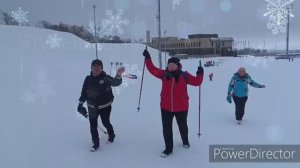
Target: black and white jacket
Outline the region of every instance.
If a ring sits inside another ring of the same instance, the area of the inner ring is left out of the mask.
[[[93,76],[91,71],[90,75],[86,76],[83,85],[80,98],[79,99],[80,103],[83,104],[86,100],[87,102],[88,107],[95,108],[104,108],[110,106],[113,101],[114,98],[111,87],[113,86],[113,87],[121,85],[122,81],[122,80],[121,76],[118,76],[118,75],[114,78],[102,71],[100,75],[98,76]]]

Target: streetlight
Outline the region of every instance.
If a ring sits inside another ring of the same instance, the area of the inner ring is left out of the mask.
[[[161,10],[160,5],[161,7],[160,2],[160,0],[157,1],[158,5],[158,12],[157,16],[158,26],[158,32],[159,40],[158,44],[159,54],[159,67],[162,68],[162,64],[161,49]]]
[[[165,55],[165,68],[166,66],[166,36],[167,30],[165,30],[164,33],[165,40],[164,38],[165,42],[164,43]]]
[[[286,45],[286,57],[290,56],[289,55],[289,34],[290,20],[290,13],[293,6],[294,5],[291,5],[287,7],[288,11],[287,18],[287,30]]]
[[[95,41],[96,55],[97,60],[98,58],[98,53],[97,44],[97,40],[96,29],[97,29],[96,26],[97,28],[96,21],[95,11],[96,9],[96,5],[93,5],[94,13],[94,37]]]

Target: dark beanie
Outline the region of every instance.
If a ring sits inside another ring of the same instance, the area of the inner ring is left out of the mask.
[[[92,61],[91,66],[98,65],[102,67],[100,68],[103,68],[103,64],[101,60],[97,59],[96,59]]]
[[[180,60],[180,59],[176,57],[172,57],[168,59],[168,65],[169,63],[173,63],[176,64],[179,68],[180,62],[179,64]]]

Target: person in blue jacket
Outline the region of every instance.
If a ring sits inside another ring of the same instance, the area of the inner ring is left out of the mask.
[[[245,105],[248,98],[248,84],[256,88],[265,88],[265,85],[261,85],[257,83],[253,80],[251,78],[246,72],[246,69],[242,67],[240,68],[239,68],[238,72],[234,74],[234,75],[231,79],[228,89],[227,100],[230,103],[232,103],[232,98],[233,98],[235,105],[235,114],[237,122],[240,125],[242,122],[245,110]]]

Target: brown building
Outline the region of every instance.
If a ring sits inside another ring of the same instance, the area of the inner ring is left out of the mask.
[[[161,39],[161,43],[160,47],[162,52],[167,52],[172,56],[178,55],[201,56],[231,56],[233,55],[232,46],[233,48],[233,43],[234,41],[232,37],[218,37],[218,34],[193,34],[195,35],[190,35],[189,34],[188,39],[180,39],[176,37],[162,37]],[[148,45],[156,49],[159,49],[159,39],[160,38],[156,37],[151,39],[153,40]]]

